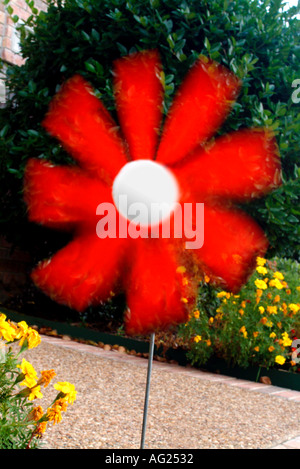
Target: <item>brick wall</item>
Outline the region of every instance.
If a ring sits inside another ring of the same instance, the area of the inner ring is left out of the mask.
[[[6,7],[1,0],[0,1],[0,57],[4,62],[4,69],[0,73],[0,103],[5,103],[5,68],[6,64],[22,65],[24,63],[24,59],[20,56],[19,39],[19,33],[17,29],[18,25],[27,20],[32,13],[30,8],[24,0],[11,0],[9,4],[13,9],[12,16],[16,15],[19,19],[17,23],[14,22],[8,12]],[[44,0],[34,0],[34,5],[39,11],[48,9]]]

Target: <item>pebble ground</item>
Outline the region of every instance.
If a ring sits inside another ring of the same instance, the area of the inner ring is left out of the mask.
[[[154,361],[152,371],[145,448],[156,449],[300,449],[300,392],[285,389],[270,385],[242,380],[206,372],[192,368]],[[49,427],[43,438],[43,449],[139,449],[140,445],[148,361],[128,354],[62,339],[42,335],[42,343],[38,348],[27,351],[26,357],[38,371],[54,368],[56,375],[54,381],[68,381],[76,385],[77,399],[64,415],[61,423]],[[43,405],[50,403],[56,392],[51,385],[44,391]]]

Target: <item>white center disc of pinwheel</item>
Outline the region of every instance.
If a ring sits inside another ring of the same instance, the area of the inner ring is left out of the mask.
[[[179,191],[177,182],[173,174],[166,168],[162,165],[151,160],[135,160],[124,165],[116,177],[113,184],[113,199],[116,206],[121,215],[134,223],[145,226],[155,225],[168,218],[173,211],[178,200]]]

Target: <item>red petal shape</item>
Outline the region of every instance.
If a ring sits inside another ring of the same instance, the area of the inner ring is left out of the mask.
[[[246,214],[238,210],[219,207],[212,207],[205,203],[204,210],[204,243],[202,248],[190,251],[199,267],[220,283],[226,288],[231,291],[238,291],[247,280],[255,265],[256,256],[263,256],[266,251],[268,246],[268,242],[262,230],[254,220]]]
[[[36,159],[32,159],[28,161],[25,171],[24,186],[24,198],[28,208],[28,217],[30,221],[40,223],[52,227],[63,227],[77,223],[91,224],[94,230],[97,222],[96,215],[96,208],[102,201],[107,202],[111,201],[111,190],[99,180],[87,176],[77,167],[55,166],[48,162]]]
[[[244,129],[218,138],[209,146],[196,148],[190,160],[173,170],[182,186],[183,194],[189,194],[201,201],[217,196],[243,200],[261,196],[277,187],[281,184],[281,168],[279,154],[275,138],[269,131],[262,129]]]
[[[59,303],[64,304],[78,311],[82,311],[90,305],[94,305],[109,299],[113,293],[121,274],[120,268],[123,257],[126,240],[112,239],[108,238],[104,239],[100,239],[94,234],[90,234],[75,239],[64,248],[56,253],[51,259],[42,262],[32,273],[32,279],[38,287],[55,301]]]
[[[223,66],[207,58],[203,58],[198,60],[190,70],[182,84],[174,100],[168,115],[157,156],[157,161],[166,164],[172,164],[182,159],[197,145],[202,143],[213,135],[225,119],[230,110],[232,102],[236,99],[240,86],[239,79]]]
[[[137,239],[134,244],[135,252],[131,270],[126,282],[128,312],[125,321],[127,334],[147,334],[158,329],[162,330],[170,326],[187,320],[189,310],[194,303],[197,290],[187,271],[183,272],[184,268],[180,266],[180,262],[175,251],[166,243],[161,240]]]
[[[123,165],[127,162],[122,142],[118,134],[116,125],[111,117],[101,102],[94,96],[91,86],[81,77],[76,75],[65,83],[51,102],[49,111],[43,123],[43,125],[50,134],[59,139],[81,167],[87,170],[94,175],[96,174],[102,178],[105,182],[111,182]]]
[[[153,159],[157,148],[158,136],[162,113],[163,90],[160,77],[162,69],[159,56],[157,51],[143,51],[120,59],[114,62],[114,82],[116,106],[122,131],[128,143],[130,154],[133,160],[140,159]]]

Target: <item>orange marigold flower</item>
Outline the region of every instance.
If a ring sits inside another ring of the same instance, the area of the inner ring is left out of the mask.
[[[36,406],[38,407],[33,408],[29,415],[28,414],[28,419],[31,420],[37,421],[41,419],[43,415],[43,408],[40,406]]]
[[[41,371],[42,378],[39,380],[39,384],[43,384],[45,388],[48,386],[51,381],[56,375],[55,371],[52,368],[51,370],[47,370]]]
[[[37,434],[41,434],[45,433],[47,425],[47,421],[44,421],[40,423],[37,427],[36,432]]]

